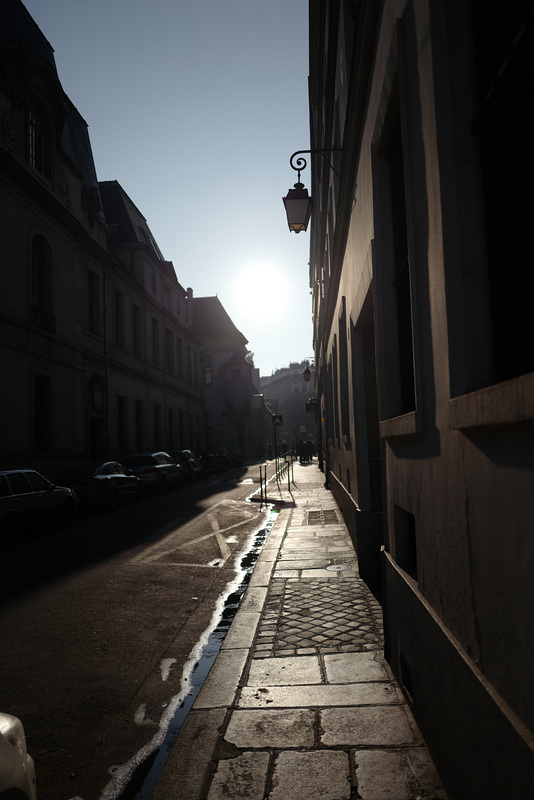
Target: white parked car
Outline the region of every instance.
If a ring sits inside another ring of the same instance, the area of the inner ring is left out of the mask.
[[[0,712],[0,800],[4,796],[8,798],[15,797],[21,800],[37,800],[35,772],[33,758],[27,753],[25,735],[22,723],[16,716]]]

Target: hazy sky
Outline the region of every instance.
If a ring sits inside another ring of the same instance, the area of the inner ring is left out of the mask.
[[[309,148],[308,99],[308,0],[59,0],[24,0],[26,7],[54,49],[59,76],[64,90],[88,124],[98,179],[118,181],[144,215],[166,259],[173,261],[179,282],[198,296],[217,295],[248,342],[262,375],[312,355],[311,301],[308,275],[309,233],[289,234],[281,198],[298,179],[288,162],[293,151]],[[310,187],[309,166],[301,178]]]

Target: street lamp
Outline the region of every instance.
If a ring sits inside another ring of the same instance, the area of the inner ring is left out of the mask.
[[[319,154],[323,155],[329,152],[336,152],[341,150],[341,148],[333,148],[331,149],[321,149],[297,151],[290,157],[290,165],[298,174],[298,181],[294,184],[294,188],[288,190],[288,194],[283,199],[286,212],[289,230],[299,233],[307,230],[313,207],[312,199],[307,190],[301,182],[300,179],[301,170],[305,169],[307,165],[306,159],[302,157],[302,154],[308,154],[312,155]],[[292,162],[296,158],[295,164]]]
[[[299,181],[294,184],[294,188],[288,190],[287,196],[283,198],[290,232],[293,231],[296,233],[305,232],[308,225],[312,210],[312,200],[303,184]]]

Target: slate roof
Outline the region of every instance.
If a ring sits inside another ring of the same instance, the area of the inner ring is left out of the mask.
[[[100,181],[99,185],[106,222],[110,227],[111,245],[124,245],[141,244],[148,245],[159,260],[163,262],[164,258],[156,243],[145,218],[122,187],[117,181]]]
[[[204,337],[214,337],[233,336],[239,338],[241,346],[245,346],[248,342],[244,335],[239,331],[224,308],[218,297],[214,296],[210,297],[194,297],[190,300],[193,304],[192,327],[194,333],[201,338]]]
[[[57,70],[54,55],[54,51],[52,47],[20,0],[0,0],[0,36],[3,41],[17,40],[26,45],[33,54],[47,61],[57,75]]]
[[[62,89],[56,66],[53,48],[20,0],[0,0],[0,39],[5,46],[23,47],[35,59],[43,61],[51,73],[59,95],[65,115],[61,138],[61,147],[68,158],[83,177],[87,187],[93,187],[98,190],[98,183],[87,124]],[[12,67],[5,61],[0,67],[5,83],[13,89],[16,84]]]
[[[83,176],[86,185],[94,187],[98,190],[98,180],[92,152],[88,128],[87,124],[75,107],[71,106],[62,131],[61,140],[61,146],[65,153]]]

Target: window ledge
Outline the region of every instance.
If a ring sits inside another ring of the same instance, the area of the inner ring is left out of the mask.
[[[510,424],[534,420],[534,372],[514,379],[487,387],[469,394],[449,400],[449,426],[450,430],[495,425]]]
[[[406,414],[392,418],[380,421],[379,425],[381,438],[389,438],[419,434],[421,432],[420,428],[419,415],[416,410]]]

